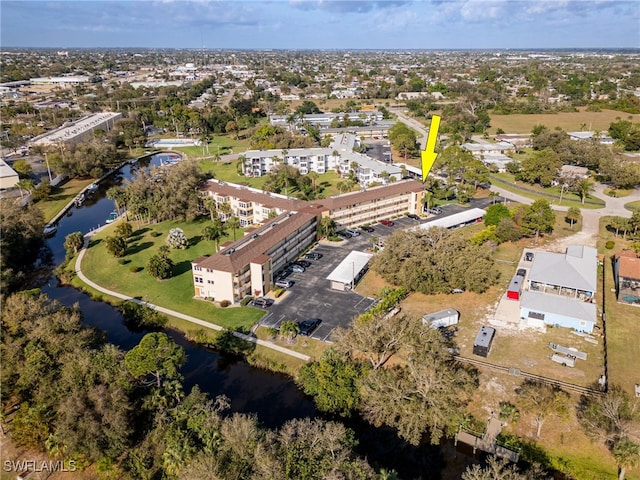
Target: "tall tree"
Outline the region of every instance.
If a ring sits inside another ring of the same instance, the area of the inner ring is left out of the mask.
[[[575,207],[570,207],[568,211],[567,210],[566,220],[569,221],[572,230],[575,223],[579,221],[581,217],[581,213],[579,208]]]
[[[568,394],[559,388],[540,382],[527,380],[517,390],[519,403],[522,411],[526,412],[532,415],[536,426],[536,438],[540,437],[542,428],[547,419],[554,415],[564,419],[567,415],[570,403],[570,398]]]
[[[165,333],[156,332],[145,335],[136,346],[131,349],[125,356],[125,364],[129,372],[144,385],[154,385],[159,388],[166,381],[180,379],[179,369],[186,360],[184,350],[179,346]]]
[[[637,467],[640,463],[640,446],[627,438],[622,438],[615,442],[612,450],[612,454],[614,457],[618,466],[619,471],[618,480],[624,480],[627,468]]]
[[[240,222],[239,218],[235,216],[232,216],[227,219],[226,223],[227,227],[231,228],[233,233],[233,239],[235,242],[236,238],[236,235],[237,231],[240,227]]]
[[[530,233],[535,235],[536,244],[537,243],[540,233],[552,233],[555,222],[555,215],[547,200],[542,199],[538,199],[525,208],[521,221],[521,226]]]

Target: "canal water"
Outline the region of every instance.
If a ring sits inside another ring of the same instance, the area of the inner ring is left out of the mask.
[[[182,370],[185,380],[186,392],[196,385],[212,397],[223,394],[230,398],[232,411],[244,413],[256,413],[263,424],[271,428],[278,427],[289,419],[309,417],[315,417],[317,413],[312,400],[305,396],[288,376],[255,368],[241,360],[218,353],[188,341],[178,332],[167,330],[176,343],[183,347],[187,355],[187,362]],[[79,231],[84,234],[105,224],[105,220],[115,208],[114,202],[106,197],[106,191],[111,187],[133,179],[138,171],[151,165],[159,166],[165,155],[157,155],[125,166],[117,173],[107,178],[93,194],[79,207],[72,207],[68,214],[59,221],[56,234],[48,239],[48,245],[51,250],[55,265],[61,263],[65,258],[64,239],[68,234]],[[118,310],[105,303],[93,300],[86,294],[72,287],[59,284],[57,278],[52,274],[40,285],[44,293],[66,305],[78,304],[84,316],[84,323],[106,332],[108,341],[126,351],[136,345],[143,336],[145,332],[132,332],[124,325],[122,316]]]
[[[190,342],[181,334],[172,330],[165,330],[185,351],[188,359],[182,370],[186,392],[196,385],[213,397],[223,394],[230,398],[231,410],[235,412],[256,414],[260,422],[268,428],[278,428],[290,419],[310,417],[314,418],[320,415],[311,399],[305,395],[288,376],[256,368],[235,357],[230,357]],[[355,431],[359,444],[358,453],[374,465],[396,470],[402,478],[438,479],[443,478],[459,478],[459,470],[453,476],[443,475],[445,463],[443,453],[451,463],[465,465],[470,457],[449,442],[441,446],[423,445],[416,447],[401,443],[392,429],[375,428],[357,418],[345,423]],[[106,191],[113,186],[122,184],[133,178],[140,169],[160,165],[164,157],[157,155],[125,166],[117,173],[105,180],[95,192],[79,207],[73,207],[59,222],[56,234],[47,240],[56,265],[60,264],[65,258],[64,239],[68,234],[79,231],[84,234],[105,224],[105,220],[115,208],[114,202],[106,197]],[[123,318],[118,310],[105,303],[93,300],[86,294],[72,287],[59,284],[56,277],[51,273],[40,286],[49,297],[69,306],[77,304],[83,313],[85,324],[106,332],[108,341],[126,351],[136,345],[143,336],[145,332],[132,332],[124,325]]]

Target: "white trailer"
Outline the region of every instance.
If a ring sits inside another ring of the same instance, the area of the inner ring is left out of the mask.
[[[457,310],[450,308],[444,310],[428,314],[422,317],[422,322],[424,325],[428,325],[432,328],[442,328],[457,324],[459,322],[459,318],[460,314]]]

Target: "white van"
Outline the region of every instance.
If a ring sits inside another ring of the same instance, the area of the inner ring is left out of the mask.
[[[356,230],[350,229],[346,229],[346,232],[355,237],[360,235],[360,232]]]

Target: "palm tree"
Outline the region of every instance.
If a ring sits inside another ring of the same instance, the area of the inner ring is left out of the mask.
[[[233,211],[231,205],[227,202],[223,202],[218,205],[218,210],[221,215],[221,220],[225,220],[231,215]]]
[[[292,343],[293,339],[300,331],[300,327],[296,322],[289,320],[282,322],[280,329],[281,335],[286,336],[287,343]]]
[[[236,232],[239,227],[240,229],[240,222],[239,218],[235,216],[232,216],[228,218],[226,222],[227,226],[233,230],[233,239],[235,242],[236,238]]]
[[[217,213],[217,209],[216,200],[211,197],[209,197],[204,200],[204,206],[207,211],[209,211],[211,217],[211,221],[213,222],[215,218],[215,214]]]
[[[618,480],[624,480],[627,468],[637,467],[640,463],[640,445],[637,444],[625,437],[615,442],[612,452],[618,466],[619,470]]]
[[[35,187],[33,180],[29,179],[20,179],[16,184],[20,191],[21,198],[23,198],[23,189],[30,193]]]
[[[581,215],[580,209],[576,207],[570,207],[567,213],[566,218],[568,220],[569,220],[571,226],[571,230],[573,230],[574,223],[578,221],[580,219]]]
[[[593,190],[593,186],[589,179],[584,178],[576,183],[574,188],[581,198],[581,203],[584,204],[585,200],[589,193]]]
[[[217,218],[212,225],[208,225],[204,228],[202,232],[203,236],[206,240],[214,241],[216,246],[216,251],[220,250],[219,249],[219,241],[224,233],[222,222]]]
[[[433,198],[433,193],[430,191],[425,191],[422,197],[423,210],[426,214],[427,213],[429,212],[431,199]]]
[[[314,171],[312,171],[307,174],[308,177],[311,181],[314,194],[314,198],[315,198],[317,186],[317,181],[319,177],[318,173]]]

